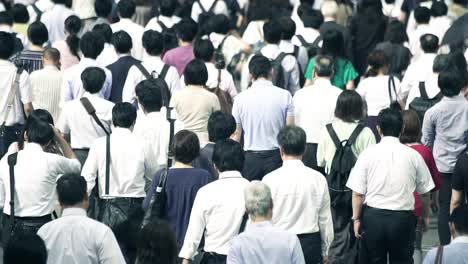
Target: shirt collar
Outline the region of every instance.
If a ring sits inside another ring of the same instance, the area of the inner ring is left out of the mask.
[[[385,136],[381,139],[380,143],[389,143],[393,144],[394,143],[400,143],[400,142],[399,138],[391,136]]]
[[[283,163],[283,167],[292,166],[304,166],[303,162],[300,160],[284,160]]]
[[[248,226],[247,225],[248,229],[256,229],[268,227],[271,227],[272,225],[271,221],[263,221],[261,222],[250,222]]]
[[[11,33],[12,32],[12,28],[10,26],[6,25],[1,25],[0,27],[0,31],[3,32]]]
[[[24,150],[38,152],[43,152],[42,146],[36,143],[29,142],[24,145]]]
[[[132,134],[131,130],[127,128],[118,127],[114,127],[114,130],[113,128],[112,134],[117,134],[121,135]]]
[[[89,65],[97,65],[97,61],[94,59],[90,58],[82,57],[80,61],[80,64]]]
[[[444,96],[442,100],[443,101],[466,101],[465,96],[464,98],[463,90],[460,94],[453,97],[448,97]]]
[[[456,238],[452,240],[451,244],[462,243],[468,243],[468,235],[464,235],[466,236],[459,236]]]
[[[72,208],[68,208],[64,209],[62,213],[62,217],[71,216],[85,216],[87,215],[86,210],[82,209],[84,208],[73,207]]]
[[[224,171],[226,172],[221,172],[219,175],[219,179],[232,178],[243,178],[240,172],[236,171]]]
[[[252,88],[256,87],[273,86],[272,82],[270,81],[272,80],[263,79],[260,79],[253,81],[251,86]]]
[[[159,56],[149,56],[143,61],[146,62],[157,62],[155,63],[159,62],[162,62],[161,57]]]
[[[60,70],[55,66],[51,65],[44,65],[43,69],[46,69],[58,71]]]
[[[314,80],[313,86],[323,87],[327,87],[332,86],[331,81],[329,79],[323,78],[318,78]]]
[[[0,66],[5,66],[12,65],[13,67],[13,63],[9,62],[11,61],[0,59]]]

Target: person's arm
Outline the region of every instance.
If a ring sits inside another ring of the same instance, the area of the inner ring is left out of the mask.
[[[346,85],[346,89],[349,90],[353,90],[355,89],[354,80],[351,80],[347,82]]]
[[[426,232],[428,230],[429,226],[429,220],[430,200],[430,194],[428,193],[424,193],[426,194],[420,194],[421,208],[421,214],[422,228],[423,232]]]
[[[332,219],[330,204],[330,197],[328,187],[326,187],[323,193],[321,206],[320,206],[318,218],[318,223],[322,242],[321,245],[322,250],[321,251],[324,259],[328,257],[328,252],[331,244],[334,238],[333,220]],[[326,182],[325,178],[321,179]]]
[[[112,73],[107,69],[105,69],[106,78],[105,82],[103,86],[102,93],[103,98],[107,100],[109,99],[111,95],[112,83]]]
[[[294,111],[294,106],[293,99],[290,93],[288,93],[287,96],[286,116],[286,125],[288,126],[293,125],[295,124]]]
[[[54,138],[57,143],[62,150],[63,153],[65,158],[72,159],[77,159],[77,158],[71,147],[65,139],[61,132],[56,128],[54,128]]]
[[[361,226],[361,220],[360,218],[363,204],[364,200],[364,195],[353,191],[352,198],[352,202],[353,214],[352,218],[354,219],[354,233],[356,238],[361,238],[360,228]]]
[[[429,169],[421,155],[416,153],[414,156],[413,161],[415,166],[416,172],[416,191],[420,196],[422,213],[421,218],[423,221],[422,223],[423,231],[427,231],[429,223],[430,196],[430,190],[434,189],[435,185],[432,179]]]
[[[434,143],[436,130],[435,132],[435,123],[434,125],[432,114],[433,116],[433,113],[430,108],[425,114],[422,126],[422,135],[421,142],[425,145],[432,149]]]
[[[19,90],[21,102],[23,103],[23,109],[27,118],[31,114],[34,109],[33,110],[32,99],[33,99],[31,82],[29,76],[26,72],[23,72],[20,77],[19,82]]]
[[[461,205],[462,201],[464,201],[464,192],[453,189],[452,188],[452,193],[450,205],[450,215],[453,211],[453,210]]]
[[[297,236],[293,236],[294,241],[293,239],[292,252],[292,259],[291,264],[305,264],[305,261],[303,251],[299,240]]]
[[[129,71],[122,90],[122,102],[128,102],[132,104],[136,103],[135,102],[135,87],[138,82],[138,81],[136,77],[138,69],[137,70],[136,66],[132,66]]]
[[[122,254],[121,250],[117,241],[113,233],[110,229],[106,227],[107,230],[102,237],[102,241],[98,245],[98,251],[97,249],[99,262],[101,264],[125,264],[126,262]]]
[[[467,164],[468,160],[468,154],[463,154],[458,160],[456,164],[453,172],[452,181],[452,194],[451,198],[450,213],[463,202],[466,197],[464,197],[465,189],[465,180],[467,172],[468,166]]]
[[[87,187],[88,195],[90,194],[96,183],[96,179],[98,176],[99,165],[98,162],[98,155],[97,150],[98,146],[94,143],[91,147],[89,151],[89,153],[85,163],[83,167],[81,175],[86,179],[87,183]],[[96,187],[99,188],[99,186]]]
[[[203,206],[207,204],[207,201],[203,199],[203,194],[199,191],[195,198],[190,216],[189,224],[187,230],[182,248],[178,256],[188,262],[195,254],[199,246],[201,240],[203,236],[206,225],[206,221],[204,213]]]
[[[235,131],[233,135],[232,134],[232,139],[238,142],[240,142],[242,133],[242,126],[241,124],[237,124],[236,130]]]
[[[24,111],[26,115],[26,117],[29,117],[30,115],[34,110],[33,106],[31,102],[24,104],[23,107]]]

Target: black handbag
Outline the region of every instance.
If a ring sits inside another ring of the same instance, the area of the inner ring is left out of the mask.
[[[420,124],[422,127],[422,124],[426,111],[436,104],[442,99],[443,96],[440,91],[434,98],[430,99],[428,95],[426,90],[425,83],[420,81],[419,85],[420,97],[416,97],[409,105],[409,109],[416,111],[420,120]]]
[[[17,222],[15,218],[15,201],[14,197],[15,189],[15,183],[14,168],[17,162],[17,157],[18,153],[15,153],[8,156],[9,173],[10,185],[10,215],[8,220],[3,222],[4,224],[2,230],[2,243],[4,246],[7,245],[11,238],[15,236],[16,229],[17,225]]]

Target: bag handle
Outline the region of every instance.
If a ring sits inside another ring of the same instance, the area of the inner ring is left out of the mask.
[[[88,113],[94,120],[102,129],[108,137],[110,134],[110,133],[105,127],[99,118],[97,117],[95,108],[93,106],[87,97],[83,97],[79,99],[81,100],[80,101]]]
[[[110,148],[110,137],[109,134],[106,138],[106,162],[105,167],[106,165],[105,182],[105,195],[107,195],[109,194],[109,190],[110,172],[110,165],[111,161]]]
[[[248,219],[248,215],[247,211],[246,211],[243,216],[242,219],[238,234],[242,233],[245,230],[247,221]]]
[[[388,81],[388,89],[390,101],[391,105],[394,102],[392,94],[392,89],[395,94],[396,98],[397,96],[396,87],[393,75],[390,75]],[[397,101],[397,97],[396,100],[394,101]]]
[[[13,107],[15,96],[16,98],[17,91],[19,88],[20,82],[20,78],[23,71],[22,67],[17,67],[16,70],[13,83],[12,83],[10,92],[9,92],[7,100],[6,110],[4,114],[4,118],[3,122],[1,126],[2,128],[6,126],[7,119],[11,110]]]
[[[14,168],[17,162],[17,157],[18,153],[15,153],[8,156],[9,173],[10,183],[10,215],[9,219],[10,223],[10,227],[13,228],[13,224],[15,220],[15,201],[14,197],[15,189],[15,183]],[[9,230],[10,233],[13,230]]]
[[[421,97],[425,100],[429,100],[429,98],[425,87],[425,83],[426,82],[423,81],[419,82],[419,89]]]

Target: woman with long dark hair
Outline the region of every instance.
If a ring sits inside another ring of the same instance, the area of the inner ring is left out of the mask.
[[[62,71],[74,65],[79,63],[80,59],[79,50],[79,43],[80,39],[78,36],[82,27],[82,23],[79,17],[73,15],[69,17],[65,20],[66,39],[53,43],[53,47],[59,50],[61,57],[60,61],[61,65],[61,69]]]

